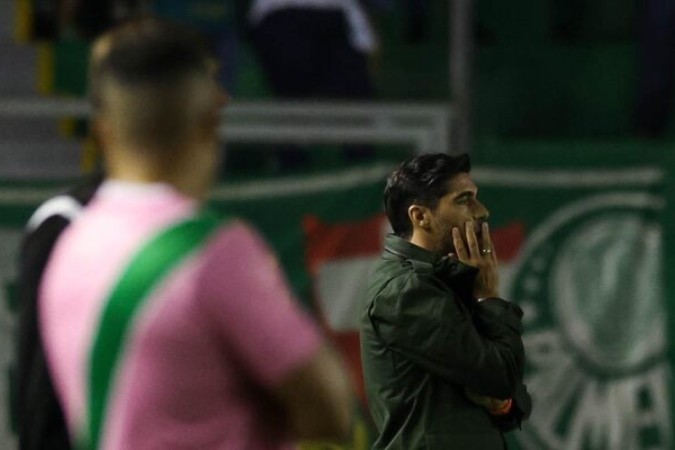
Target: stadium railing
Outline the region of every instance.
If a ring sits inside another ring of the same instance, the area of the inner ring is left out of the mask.
[[[225,108],[221,132],[228,142],[245,143],[319,143],[410,144],[417,153],[436,151],[450,152],[452,109],[445,104],[391,103],[281,102],[233,102]],[[5,98],[0,103],[0,116],[27,119],[60,119],[69,117],[86,118],[90,112],[86,101],[54,98]]]

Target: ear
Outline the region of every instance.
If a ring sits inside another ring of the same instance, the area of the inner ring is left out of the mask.
[[[108,158],[109,154],[109,149],[115,145],[116,137],[109,120],[105,115],[97,114],[92,118],[92,136],[100,153],[100,156],[104,158],[104,160]]]
[[[110,126],[102,115],[96,114],[92,119],[91,124],[92,134],[95,139],[104,147],[109,144],[110,136]]]
[[[430,227],[430,211],[428,207],[413,204],[409,207],[408,212],[409,219],[410,219],[414,230],[419,229],[424,230],[428,230]]]

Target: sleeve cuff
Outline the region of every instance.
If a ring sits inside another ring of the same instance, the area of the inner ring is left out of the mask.
[[[508,414],[512,411],[513,402],[511,398],[509,398],[504,405],[499,408],[495,409],[491,409],[490,412],[492,415],[499,416],[503,416]]]

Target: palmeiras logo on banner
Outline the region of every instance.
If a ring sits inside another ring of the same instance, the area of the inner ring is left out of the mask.
[[[525,311],[525,344],[527,355],[526,381],[534,401],[534,413],[517,438],[524,448],[562,450],[591,449],[672,449],[670,402],[670,372],[666,357],[666,315],[661,267],[663,242],[658,213],[663,208],[663,199],[652,194],[636,192],[617,192],[590,196],[563,206],[527,233],[527,239],[507,277],[507,296],[519,303]]]

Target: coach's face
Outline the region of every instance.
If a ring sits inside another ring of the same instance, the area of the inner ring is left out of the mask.
[[[478,189],[468,173],[460,173],[448,181],[448,191],[439,201],[436,208],[428,210],[429,218],[427,222],[428,233],[436,252],[443,255],[455,252],[452,237],[452,230],[455,226],[460,230],[466,245],[466,226],[473,227],[479,242],[482,242],[481,229],[481,223],[487,220],[489,213],[487,209],[477,198]]]

